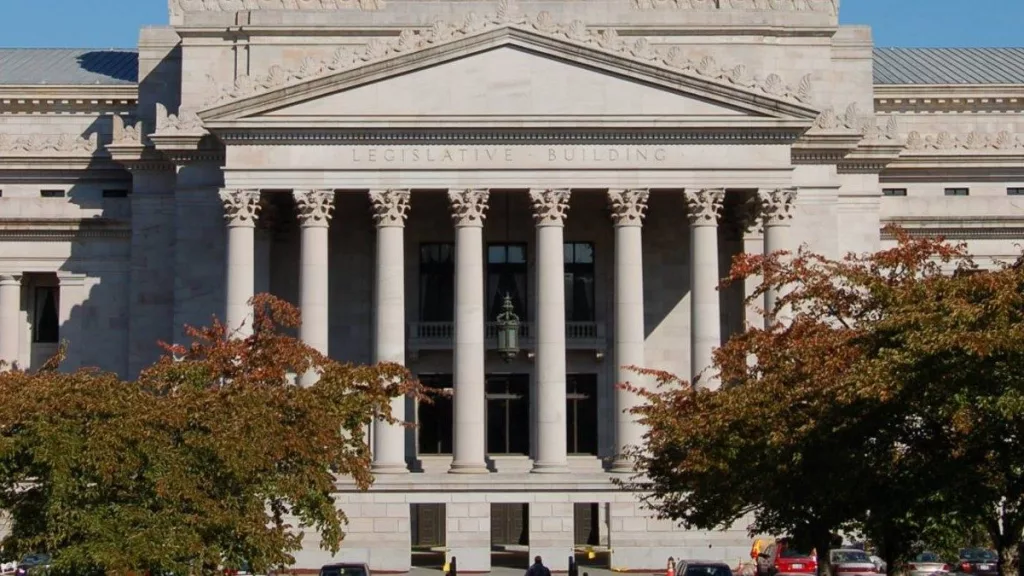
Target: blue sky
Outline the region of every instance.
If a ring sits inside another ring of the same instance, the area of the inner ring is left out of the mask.
[[[880,46],[931,47],[937,46],[962,47],[1024,46],[1020,30],[1024,17],[1024,0],[842,0],[842,19],[844,23],[871,25],[874,29],[876,44]],[[139,29],[143,25],[166,24],[167,0],[0,0],[0,47],[135,47]]]

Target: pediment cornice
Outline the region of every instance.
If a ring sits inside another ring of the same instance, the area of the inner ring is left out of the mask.
[[[429,28],[406,29],[396,36],[372,39],[365,45],[340,46],[326,61],[307,58],[293,69],[278,65],[269,67],[267,74],[259,77],[240,76],[230,87],[217,86],[211,77],[210,83],[214,90],[199,116],[205,124],[236,120],[359,85],[384,79],[504,45],[516,46],[578,63],[749,111],[753,115],[779,119],[812,120],[819,114],[812,104],[813,96],[810,75],[805,75],[795,86],[787,84],[778,74],[756,75],[744,65],[722,66],[709,56],[697,61],[689,59],[682,47],[656,46],[646,37],[622,39],[614,28],[594,29],[579,20],[568,23],[557,22],[547,11],[528,17],[517,14],[512,4],[502,1],[494,14],[482,17],[470,12],[463,22],[456,24],[439,21]]]

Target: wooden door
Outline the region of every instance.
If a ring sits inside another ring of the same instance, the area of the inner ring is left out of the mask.
[[[578,546],[597,546],[599,543],[599,504],[595,503],[574,503],[574,530],[575,534],[574,543]]]
[[[529,545],[528,504],[491,504],[491,546]]]
[[[421,548],[434,547],[441,547],[446,545],[446,510],[444,502],[437,504],[413,504],[411,517],[412,539],[412,546]]]

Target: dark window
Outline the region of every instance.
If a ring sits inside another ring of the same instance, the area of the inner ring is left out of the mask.
[[[907,196],[907,188],[885,188],[881,191],[883,196],[892,197],[903,197]]]
[[[487,440],[487,450],[489,454],[529,454],[530,444],[530,416],[529,375],[491,375],[487,377],[486,388],[487,410],[486,418]]]
[[[595,322],[595,267],[594,248],[592,243],[565,243],[564,248],[564,259],[565,297],[566,303],[565,316],[566,322]]]
[[[128,190],[103,190],[102,195],[103,198],[127,198],[128,194]]]
[[[597,455],[597,376],[593,374],[567,375],[567,448],[569,454],[588,454]]]
[[[487,321],[493,321],[501,313],[505,295],[511,296],[516,314],[523,320],[527,315],[527,269],[526,244],[490,244],[488,248],[487,261],[487,294],[488,312]]]
[[[1010,187],[1012,188],[1007,188],[1007,195],[1024,195],[1024,188],[1018,187]]]
[[[969,188],[945,188],[945,196],[969,196]]]
[[[431,243],[420,245],[420,264],[419,313],[421,322],[452,322],[454,317],[454,245],[445,243]]]
[[[42,198],[63,198],[67,195],[64,190],[55,190],[52,189],[48,190],[41,190],[40,194]]]
[[[453,407],[452,398],[450,394],[452,389],[452,375],[421,375],[420,379],[424,386],[438,393],[431,394],[432,403],[422,402],[418,404],[417,422],[419,439],[419,454],[453,454]]]
[[[36,287],[34,293],[33,330],[33,341],[37,343],[57,343],[59,339],[59,329],[58,306],[59,288],[54,286]]]

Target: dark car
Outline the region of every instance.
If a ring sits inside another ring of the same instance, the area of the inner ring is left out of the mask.
[[[371,576],[370,570],[366,564],[354,563],[336,563],[334,564],[324,565],[319,572],[319,576]]]
[[[684,560],[676,564],[676,576],[733,576],[732,569],[726,564],[721,562],[707,561],[690,561]]]
[[[23,558],[18,564],[15,574],[17,576],[26,576],[43,573],[49,568],[51,561],[51,556],[47,554],[31,554]]]
[[[961,550],[959,556],[958,571],[967,574],[986,576],[994,576],[998,575],[998,556],[995,551],[982,548],[970,548]]]

